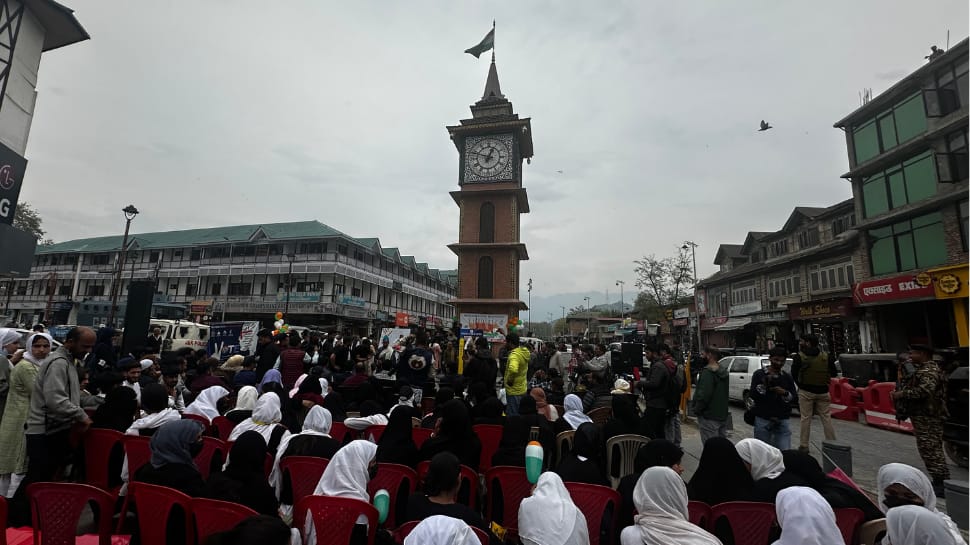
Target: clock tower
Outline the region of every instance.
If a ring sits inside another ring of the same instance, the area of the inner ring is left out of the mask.
[[[451,139],[459,153],[458,190],[450,193],[460,210],[458,242],[448,246],[458,257],[458,297],[452,301],[460,318],[463,313],[507,315],[511,319],[528,306],[519,299],[520,261],[528,259],[526,247],[520,240],[520,214],[529,212],[528,195],[522,184],[523,161],[531,159],[533,152],[530,118],[521,119],[514,113],[512,105],[501,92],[495,63],[493,57],[482,98],[470,107],[472,117],[447,128]]]

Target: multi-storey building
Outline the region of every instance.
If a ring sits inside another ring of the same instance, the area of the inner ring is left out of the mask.
[[[149,280],[155,283],[156,302],[180,308],[197,319],[214,320],[266,319],[276,312],[286,310],[290,324],[327,326],[364,332],[370,327],[395,323],[451,327],[455,312],[447,302],[456,295],[457,272],[436,270],[395,248],[383,248],[378,238],[354,238],[317,221],[235,226],[130,235],[118,299],[124,302],[130,281]],[[108,236],[38,246],[29,279],[15,281],[6,303],[15,320],[100,325],[109,314],[112,283],[116,277],[122,236]]]
[[[856,281],[853,293],[855,305],[864,309],[864,317],[870,333],[868,343],[874,350],[897,351],[912,343],[927,343],[938,347],[967,346],[968,216],[968,43],[966,39],[930,61],[835,124],[845,132],[850,170],[842,176],[851,182],[859,231],[853,263]]]
[[[743,244],[721,244],[714,260],[721,270],[698,283],[697,295],[703,340],[706,344],[720,346],[751,346],[764,351],[779,343],[794,348],[798,334],[814,332],[821,337],[827,350],[838,352],[861,351],[860,320],[852,305],[851,288],[855,279],[852,256],[857,236],[853,203],[851,199],[826,208],[796,207],[782,228],[776,232],[749,232]]]

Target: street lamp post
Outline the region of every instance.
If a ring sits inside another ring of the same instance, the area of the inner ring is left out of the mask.
[[[587,324],[586,333],[587,337],[589,336],[590,328],[590,307],[589,303],[590,301],[590,297],[586,296],[588,297],[584,297],[585,303],[586,301],[587,313]]]
[[[530,277],[528,280],[528,303],[529,311],[527,325],[527,331],[531,325],[531,293],[533,285],[533,281]]]
[[[139,212],[135,205],[130,204],[122,210],[126,219],[126,224],[121,247],[119,251],[119,257],[115,280],[112,286],[111,301],[111,305],[106,326],[107,325],[114,327],[115,321],[117,306],[117,301],[120,290],[120,286],[123,268],[125,264],[125,259],[127,251],[127,244],[130,226],[131,222]]]
[[[682,247],[685,251],[689,246],[692,254],[693,267],[694,285],[695,311],[696,324],[697,346],[697,351],[698,355],[702,351],[701,340],[701,322],[698,303],[697,305],[697,285],[698,281],[696,265],[696,250],[697,244],[691,241],[686,241]]]
[[[562,312],[563,328],[562,333],[563,337],[565,337],[568,330],[566,319],[566,308],[565,306],[561,306]]]
[[[621,320],[624,316],[625,312],[625,308],[623,290],[625,282],[621,280],[616,281],[616,285],[620,287],[621,295],[621,310],[620,308]]]
[[[292,290],[292,273],[293,261],[295,258],[295,254],[292,253],[287,255],[289,263],[289,270],[287,279],[286,290],[287,288],[284,310],[284,314],[288,316],[288,310],[290,299],[290,294]]]

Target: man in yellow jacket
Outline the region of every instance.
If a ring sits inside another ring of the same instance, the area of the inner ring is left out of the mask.
[[[506,415],[511,416],[519,416],[519,404],[521,400],[527,393],[527,375],[530,358],[530,353],[528,349],[520,346],[520,340],[518,334],[511,332],[506,337],[506,347],[509,351],[506,369],[504,376],[504,381],[506,389]]]

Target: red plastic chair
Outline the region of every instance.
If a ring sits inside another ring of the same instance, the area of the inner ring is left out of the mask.
[[[151,456],[150,441],[150,437],[146,436],[136,436],[124,435],[122,441],[128,462],[128,467],[129,483],[134,480],[134,475],[137,470],[150,462]],[[116,533],[120,534],[126,520],[131,498],[130,492],[128,492],[125,497],[120,513],[118,524],[116,529]]]
[[[293,526],[299,530],[304,542],[308,540],[307,516],[309,513],[315,532],[317,545],[345,545],[349,542],[357,520],[362,515],[366,517],[368,530],[367,545],[374,545],[378,521],[378,510],[368,502],[352,498],[324,496],[307,496],[296,505],[293,512],[294,518]]]
[[[412,428],[412,437],[415,444],[418,449],[420,449],[424,442],[428,440],[432,435],[434,431],[433,429],[423,428]]]
[[[855,544],[857,531],[865,519],[865,514],[861,509],[855,508],[838,508],[834,510],[836,518],[836,522],[846,544]]]
[[[473,430],[480,440],[482,446],[480,456],[479,470],[484,471],[492,466],[492,457],[497,450],[500,444],[503,431],[503,426],[499,425],[485,424],[473,425]]]
[[[204,480],[208,480],[213,465],[221,465],[226,460],[226,456],[232,445],[228,445],[220,440],[212,437],[205,436],[203,439],[203,447],[200,453],[194,459],[196,465]]]
[[[476,508],[480,500],[478,496],[479,492],[479,476],[477,472],[465,465],[460,465],[460,484],[458,502],[473,508]],[[417,469],[418,481],[419,485],[423,482],[428,472],[430,465],[430,461],[425,461],[419,462]],[[464,497],[467,489],[467,498]]]
[[[181,508],[185,517],[185,544],[194,544],[194,532],[190,523],[191,519],[192,498],[176,490],[161,486],[133,481],[129,485],[128,493],[132,496],[138,515],[138,525],[142,545],[166,545],[167,539],[166,533],[168,521],[172,513],[173,508],[177,506]]]
[[[203,435],[209,435],[211,431],[210,429],[212,424],[209,419],[203,416],[194,414],[186,413],[182,413],[182,419],[193,420],[198,422],[204,426]]]
[[[373,437],[373,443],[378,443],[387,425],[373,425],[367,428],[363,431],[362,438],[369,440]]]
[[[0,496],[0,545],[7,545],[6,536],[6,532],[5,530],[7,526],[8,508],[6,498]]]
[[[387,529],[396,527],[397,507],[404,504],[417,487],[418,479],[417,473],[409,467],[399,464],[379,463],[376,476],[368,482],[368,493],[372,499],[378,490],[386,489],[390,497],[388,515],[384,525]]]
[[[115,447],[122,444],[124,434],[113,430],[91,428],[84,435],[85,479],[86,483],[104,490],[110,490],[109,463],[112,451]]]
[[[392,536],[396,543],[403,543],[404,539],[409,535],[420,522],[421,521],[411,521],[404,524],[392,533]],[[481,544],[482,545],[488,545],[490,542],[490,538],[487,533],[476,527],[470,526]]]
[[[726,518],[729,528],[733,535],[733,542],[737,545],[762,545],[768,542],[772,526],[776,519],[775,504],[756,502],[738,502],[726,502],[713,506],[711,510],[710,527],[714,534],[723,541],[730,536],[718,536],[717,527],[718,520],[722,517]]]
[[[329,462],[329,459],[306,456],[288,456],[281,459],[280,470],[284,479],[290,479],[293,505],[297,504],[304,497],[312,495]]]
[[[339,443],[342,445],[349,443],[352,437],[351,430],[348,428],[341,422],[333,422],[330,431],[329,435]]]
[[[517,534],[518,524],[517,517],[520,504],[522,500],[530,495],[532,486],[527,479],[525,469],[521,467],[499,466],[489,469],[485,474],[485,485],[487,490],[486,507],[486,521],[494,521]],[[501,514],[493,513],[495,497],[501,497],[503,501],[503,509]]]
[[[203,544],[210,535],[230,530],[242,521],[260,514],[245,506],[231,502],[202,498],[192,498],[191,503],[192,515],[195,522],[196,543]]]
[[[228,441],[230,435],[236,424],[236,423],[224,416],[217,416],[212,420],[211,425],[219,439],[223,441]]]
[[[607,543],[612,543],[619,523],[619,509],[622,499],[617,491],[605,486],[591,484],[570,482],[564,484],[577,508],[583,513],[587,520],[587,524],[591,545],[599,545],[602,528],[603,516],[612,504],[612,518],[607,534]]]
[[[709,528],[709,523],[711,519],[711,507],[704,502],[698,501],[688,501],[688,520],[693,524],[705,529]]]
[[[146,436],[138,436],[124,435],[122,441],[128,462],[129,476],[129,482],[136,471],[144,465],[149,463],[151,458],[150,437]]]
[[[98,541],[100,545],[110,545],[112,537],[112,518],[116,496],[99,488],[90,485],[71,483],[35,483],[28,485],[27,492],[30,503],[35,545],[57,545],[74,544],[76,540],[76,531],[82,512],[89,502],[93,502],[97,505],[98,527]]]

